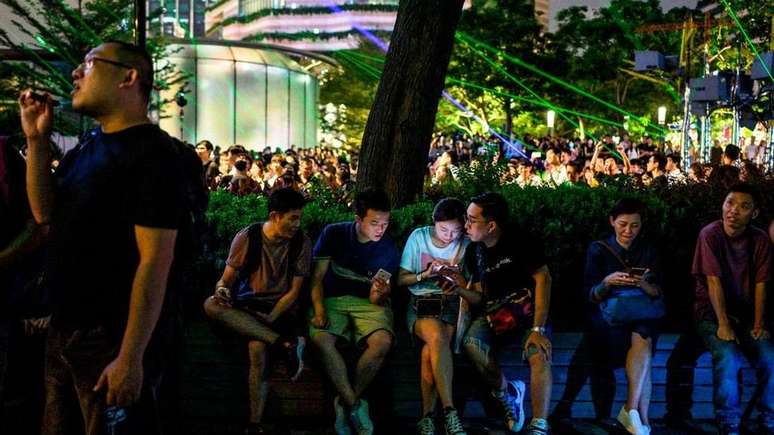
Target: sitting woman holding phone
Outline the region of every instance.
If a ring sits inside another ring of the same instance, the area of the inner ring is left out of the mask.
[[[465,205],[456,198],[445,198],[438,202],[433,211],[433,226],[418,228],[410,235],[403,251],[397,285],[408,286],[411,293],[407,316],[409,331],[423,341],[421,356],[421,391],[423,407],[423,416],[419,422],[419,433],[431,435],[435,433],[433,414],[436,404],[436,397],[440,398],[444,412],[445,434],[464,435],[464,430],[452,402],[452,378],[453,374],[452,347],[460,309],[460,296],[445,294],[439,285],[453,271],[458,272],[468,241],[465,237],[464,223]]]
[[[651,361],[664,311],[663,299],[658,279],[659,274],[658,257],[653,245],[639,237],[646,212],[646,205],[637,199],[625,198],[619,201],[609,213],[609,222],[615,232],[606,239],[592,242],[588,249],[585,270],[585,288],[593,305],[591,316],[591,339],[594,364],[604,364],[619,367],[623,360],[628,384],[627,399],[617,418],[629,433],[640,435],[649,435],[648,410],[651,394]]]

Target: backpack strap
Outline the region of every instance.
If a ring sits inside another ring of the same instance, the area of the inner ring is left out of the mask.
[[[261,267],[262,245],[262,230],[263,222],[252,223],[247,229],[248,241],[248,246],[247,251],[243,265],[239,272],[239,281],[245,281],[249,280],[250,276]]]
[[[295,265],[300,255],[303,248],[304,240],[304,235],[301,229],[296,231],[296,232],[292,239],[291,238],[288,254],[288,265],[287,269],[288,277],[288,285],[290,285],[293,277],[296,270]]]
[[[628,263],[605,241],[603,240],[598,240],[593,243],[597,243],[606,248],[624,267],[624,268],[628,269],[630,267]]]

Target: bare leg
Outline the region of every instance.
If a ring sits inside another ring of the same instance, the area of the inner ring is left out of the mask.
[[[435,319],[418,319],[415,324],[415,332],[426,344],[430,351],[430,360],[432,368],[432,373],[439,396],[444,408],[453,406],[452,394],[453,363],[450,345],[451,338],[453,334],[454,327],[443,323]]]
[[[221,323],[240,334],[254,340],[258,340],[270,344],[274,343],[279,337],[277,333],[248,313],[241,310],[225,306],[220,303],[213,297],[209,297],[204,304],[204,312],[211,318]]]
[[[646,368],[646,375],[644,383],[642,387],[642,391],[639,402],[638,407],[638,411],[640,415],[642,423],[649,426],[648,411],[649,413],[649,404],[651,399],[652,387],[651,375],[652,369],[652,363],[649,362],[648,366]]]
[[[631,347],[627,354],[625,369],[628,383],[626,410],[639,409],[640,400],[643,390],[643,386],[646,380],[647,370],[650,365],[651,359],[651,340],[642,338],[638,333],[632,333]]]
[[[392,344],[392,335],[385,330],[377,330],[369,335],[366,339],[367,347],[358,360],[355,371],[354,392],[355,397],[359,397],[373,379],[381,367],[388,352]]]
[[[260,423],[263,415],[268,387],[265,381],[265,375],[267,364],[267,345],[260,341],[249,341],[248,347],[250,362],[248,380],[249,385],[250,419],[250,423]]]
[[[488,346],[474,338],[467,338],[464,344],[464,348],[467,354],[476,370],[492,390],[504,390],[506,385],[506,381],[497,362]]]
[[[547,361],[543,352],[539,352],[530,356],[528,360],[530,365],[530,388],[532,411],[532,417],[536,418],[547,419],[551,397],[552,381],[552,375],[551,362]]]
[[[423,409],[423,416],[434,411],[436,403],[436,393],[432,370],[432,366],[430,360],[430,351],[428,345],[423,345],[421,353],[421,385],[420,383]]]
[[[325,332],[320,332],[312,337],[312,340],[319,349],[321,356],[327,374],[345,405],[350,407],[355,404],[357,397],[350,383],[348,378],[346,365],[341,355],[335,346],[337,337],[332,334]]]

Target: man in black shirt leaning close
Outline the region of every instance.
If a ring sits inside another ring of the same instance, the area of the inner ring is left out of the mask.
[[[463,340],[465,349],[474,366],[491,389],[491,394],[501,405],[505,414],[506,425],[511,432],[519,432],[524,424],[524,412],[522,408],[525,387],[523,381],[506,381],[495,357],[495,349],[511,342],[518,342],[523,349],[523,357],[530,364],[530,389],[532,408],[532,419],[525,433],[532,435],[546,435],[549,429],[547,418],[552,386],[550,329],[548,319],[551,290],[551,277],[541,243],[527,232],[520,231],[509,222],[508,204],[500,194],[489,192],[473,198],[466,212],[466,231],[472,243],[465,250],[464,269],[471,276],[467,288],[456,286],[452,291],[467,293],[472,304],[471,313],[472,320]],[[523,306],[518,314],[515,327],[506,331],[496,332],[490,324],[485,307],[516,293],[523,295],[523,289],[529,289],[532,294],[532,302]],[[448,284],[445,291],[450,291]]]
[[[120,433],[159,433],[153,388],[159,384],[161,351],[149,350],[159,346],[170,322],[167,283],[175,279],[170,275],[178,229],[183,216],[182,172],[169,137],[147,119],[147,107],[153,82],[153,63],[145,50],[127,43],[107,42],[92,49],[72,74],[74,89],[71,94],[73,111],[93,117],[100,126],[88,133],[78,146],[63,157],[54,175],[51,171],[51,157],[48,145],[52,128],[52,98],[37,102],[27,90],[20,95],[21,121],[28,145],[27,188],[30,205],[36,223],[50,227],[51,253],[48,268],[54,309],[47,344],[46,371],[46,402],[42,434],[65,434],[69,423],[81,420],[87,435],[103,434],[110,429]]]

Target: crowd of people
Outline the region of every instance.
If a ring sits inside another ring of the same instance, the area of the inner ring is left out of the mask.
[[[709,162],[701,163],[697,155],[692,156],[693,162],[686,167],[680,154],[668,142],[660,143],[648,135],[635,142],[626,133],[620,137],[605,135],[599,141],[552,137],[534,138],[527,136],[516,145],[507,144],[495,137],[437,134],[433,135],[428,155],[426,181],[431,186],[459,179],[460,170],[476,165],[480,159],[486,158],[502,167],[500,180],[503,185],[515,184],[521,187],[552,187],[569,184],[597,187],[612,181],[624,180],[632,186],[665,186],[680,183],[720,180],[727,185],[740,181],[754,183],[773,174],[766,164],[768,157],[764,139],[742,138],[738,145],[716,141],[710,152]],[[207,186],[211,190],[225,190],[237,195],[254,194],[268,195],[276,188],[291,187],[309,196],[310,185],[316,183],[338,193],[339,198],[350,201],[358,166],[357,151],[326,147],[300,148],[292,146],[285,150],[266,148],[261,152],[249,150],[241,145],[232,145],[223,151],[206,139],[195,146],[205,168]]]
[[[389,237],[390,201],[383,191],[368,188],[353,195],[354,220],[327,225],[314,242],[301,229],[306,187],[316,177],[333,189],[350,189],[358,157],[323,148],[254,154],[236,145],[216,157],[214,146],[206,141],[196,145],[208,187],[238,194],[267,194],[268,220],[251,224],[234,235],[223,272],[203,306],[205,315],[244,336],[249,358],[250,417],[245,429],[248,435],[267,433],[262,423],[266,398],[268,357],[285,358],[292,380],[303,370],[307,344],[317,347],[323,369],[337,393],[332,402],[336,434],[371,435],[375,430],[364,392],[383,364],[396,336],[391,295],[405,286],[410,294],[406,326],[420,350],[422,413],[416,425],[420,434],[464,435],[467,431],[452,401],[453,352],[464,353],[496,404],[508,431],[542,435],[550,433],[548,418],[553,384],[551,319],[552,279],[541,239],[513,225],[504,196],[484,191],[466,201],[445,197],[434,206],[431,225],[415,229],[402,249]],[[161,433],[159,393],[170,349],[177,295],[182,291],[181,236],[187,217],[184,170],[174,141],[146,118],[153,73],[148,52],[130,44],[109,41],[92,49],[73,73],[72,110],[94,117],[98,124],[53,170],[50,140],[53,122],[52,98],[26,91],[18,97],[27,150],[23,157],[4,144],[0,145],[0,285],[10,289],[31,253],[46,245],[45,281],[51,293],[51,321],[30,326],[47,329],[42,434]],[[774,349],[764,304],[772,274],[773,222],[768,233],[750,225],[761,209],[760,195],[751,184],[742,183],[732,185],[719,208],[722,218],[706,226],[698,236],[691,273],[695,276],[696,328],[713,356],[715,409],[721,434],[739,434],[741,419],[738,372],[745,357],[758,369],[760,433],[774,434]],[[646,212],[643,202],[623,197],[609,212],[610,236],[589,245],[584,275],[598,359],[624,364],[629,391],[617,419],[632,435],[649,435],[652,357],[665,310],[658,251],[641,234]],[[599,145],[550,139],[535,144],[546,152],[516,163],[516,175],[507,172],[503,181],[548,186],[571,182],[604,183],[596,173],[631,176],[645,184],[679,182],[680,160],[650,144],[635,146],[606,136]],[[441,183],[488,148],[436,136],[428,161],[428,182]],[[523,380],[506,379],[495,356],[510,343],[519,343],[519,352],[530,368],[529,393]],[[0,400],[6,367],[8,338],[17,306],[4,293],[0,314]],[[713,173],[737,170],[738,180],[752,175],[737,167],[738,154],[728,145]],[[339,345],[348,343],[360,351],[353,368],[348,367]],[[300,313],[298,301],[307,282],[312,307]],[[528,423],[522,403],[528,393],[532,407]],[[508,150],[497,149],[495,159],[512,159]]]
[[[634,141],[627,133],[621,136],[605,135],[598,141],[590,138],[585,140],[553,137],[537,138],[526,136],[523,140],[508,144],[495,137],[470,137],[466,135],[450,135],[436,134],[432,141],[429,154],[428,177],[434,184],[457,178],[460,168],[474,163],[478,155],[491,153],[494,162],[504,162],[507,169],[501,173],[502,184],[514,183],[521,187],[553,187],[566,183],[596,187],[612,180],[625,179],[633,186],[665,185],[690,181],[703,182],[714,179],[756,182],[763,177],[771,175],[771,168],[766,165],[768,155],[765,139],[753,137],[739,140],[738,145],[716,141],[710,151],[709,162],[701,163],[696,151],[692,149],[692,163],[686,167],[679,152],[668,142],[658,142],[648,135]]]

